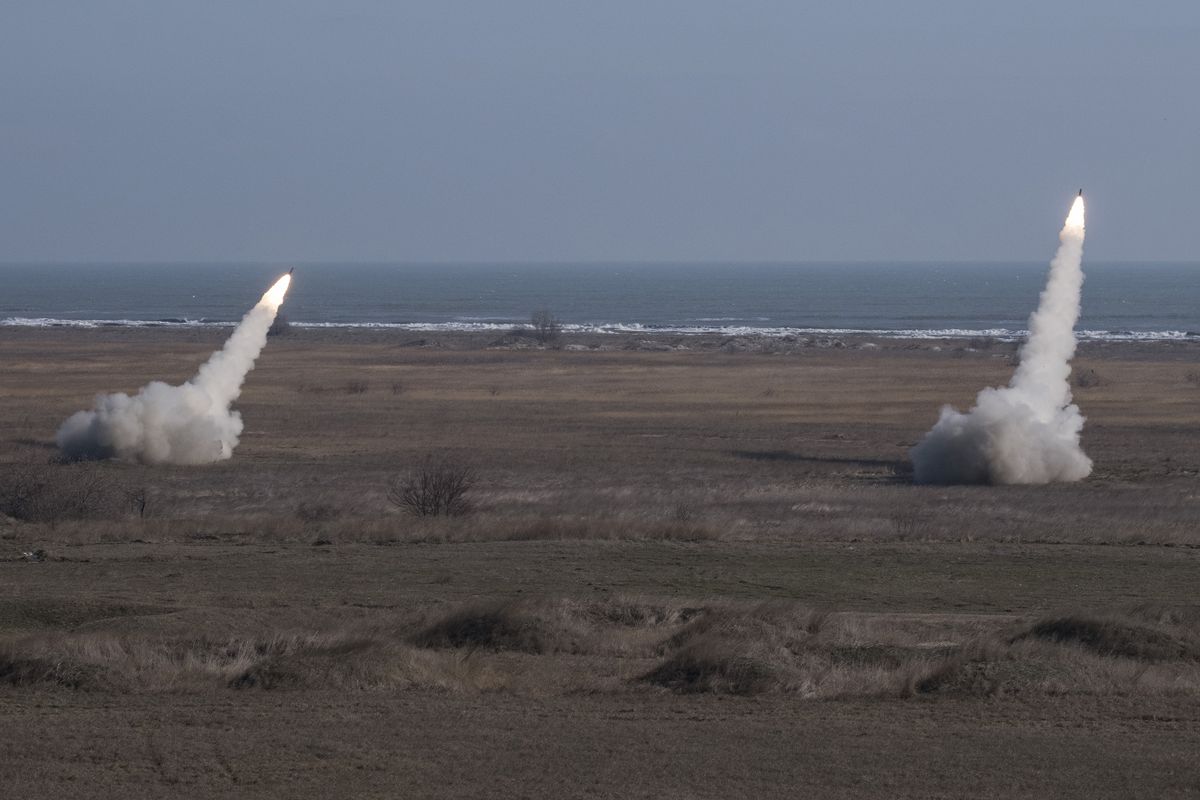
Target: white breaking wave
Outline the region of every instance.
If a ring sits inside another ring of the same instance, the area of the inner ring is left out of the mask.
[[[1003,341],[1018,341],[1028,337],[1029,330],[1000,328],[973,329],[967,328],[904,328],[890,329],[818,327],[658,324],[613,322],[609,323],[563,323],[564,332],[599,335],[640,334],[755,336],[779,337],[788,336],[870,336],[882,338],[924,339],[992,338]],[[230,321],[194,320],[73,319],[8,317],[0,320],[0,327],[113,328],[231,328],[237,323]],[[389,329],[419,332],[506,332],[522,325],[520,321],[495,322],[461,321],[435,323],[423,322],[316,322],[290,321],[291,327],[318,329]],[[1078,330],[1075,337],[1082,341],[1200,341],[1200,332],[1181,330],[1138,331],[1124,330]]]

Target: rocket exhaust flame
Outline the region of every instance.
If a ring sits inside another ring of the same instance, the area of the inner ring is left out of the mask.
[[[131,397],[123,393],[97,395],[93,409],[75,413],[62,424],[55,438],[65,457],[76,459],[128,458],[151,464],[202,464],[230,458],[244,426],[239,412],[230,408],[266,342],[267,334],[290,285],[291,274],[282,276],[241,320],[220,351],[215,352],[191,380],[177,387],[155,380]]]
[[[1081,266],[1085,229],[1085,209],[1082,194],[1075,199],[1060,235],[1060,246],[1050,266],[1047,283],[1029,323],[1030,336],[1020,350],[1020,363],[1008,387],[982,389],[973,408],[964,414],[949,406],[943,407],[938,422],[911,451],[915,483],[950,484],[988,483],[999,484],[1033,484],[1081,480],[1091,473],[1092,462],[1078,446],[1084,418],[1072,400],[1069,379],[1076,342],[1073,329],[1079,314],[1083,275]]]
[[[260,301],[260,304],[265,303],[271,305],[276,312],[282,304],[286,293],[290,286],[291,278],[291,272],[283,276],[265,293]]]

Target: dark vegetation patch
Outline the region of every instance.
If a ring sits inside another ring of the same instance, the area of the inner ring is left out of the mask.
[[[1079,646],[1103,656],[1116,656],[1147,661],[1200,660],[1200,641],[1184,632],[1167,630],[1126,619],[1090,617],[1075,615],[1042,620],[1012,638],[1013,642],[1029,639],[1036,639]]]
[[[711,693],[745,695],[758,694],[774,688],[783,688],[784,675],[773,664],[756,653],[741,652],[730,643],[706,643],[685,648],[645,675],[643,679],[648,682],[681,693]]]
[[[271,643],[261,651],[261,658],[248,667],[238,671],[226,683],[230,688],[241,689],[254,688],[268,690],[339,686],[356,679],[364,683],[370,682],[383,650],[382,642],[366,637],[356,637],[344,639],[320,640],[296,644],[284,640]]]
[[[0,650],[0,685],[24,688],[46,685],[75,690],[104,688],[103,668],[64,658],[25,657]]]
[[[91,463],[54,463],[42,464],[25,462],[0,465],[0,514],[22,522],[53,523],[68,520],[103,519],[117,517],[130,511],[130,492],[101,466]]]
[[[543,653],[554,649],[555,631],[542,619],[517,603],[508,601],[472,605],[450,612],[412,636],[411,643],[418,647],[441,648],[480,648],[531,653]]]

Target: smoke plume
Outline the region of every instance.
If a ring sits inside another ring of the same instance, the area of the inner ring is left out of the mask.
[[[938,422],[911,452],[916,483],[953,484],[983,483],[1002,484],[1033,484],[1081,480],[1091,473],[1092,463],[1078,445],[1084,418],[1072,401],[1069,378],[1076,342],[1073,328],[1079,316],[1085,219],[1083,197],[1078,196],[1059,235],[1061,244],[1051,263],[1047,283],[1029,323],[1029,337],[1020,352],[1020,364],[1008,386],[981,390],[974,408],[964,414],[949,406],[943,407]]]
[[[240,413],[229,408],[239,395],[246,376],[266,343],[267,334],[290,283],[290,274],[279,279],[243,318],[220,351],[215,352],[192,379],[178,387],[157,381],[149,383],[133,396],[122,393],[97,395],[93,409],[76,413],[66,420],[57,432],[56,441],[64,456],[73,459],[131,458],[149,464],[202,464],[230,458],[243,428]]]

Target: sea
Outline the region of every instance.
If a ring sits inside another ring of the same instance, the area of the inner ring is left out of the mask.
[[[934,338],[969,336],[1022,337],[1045,280],[1047,263],[900,263],[828,263],[298,264],[283,313],[293,326],[472,331],[505,330],[529,320],[532,311],[545,309],[562,321],[566,330],[595,333],[662,332],[681,334],[868,334],[879,336]],[[0,326],[55,327],[107,327],[227,326],[235,322],[291,264],[162,264],[0,264]],[[1082,313],[1077,328],[1082,339],[1167,340],[1200,336],[1200,263],[1105,263],[1085,265]]]

